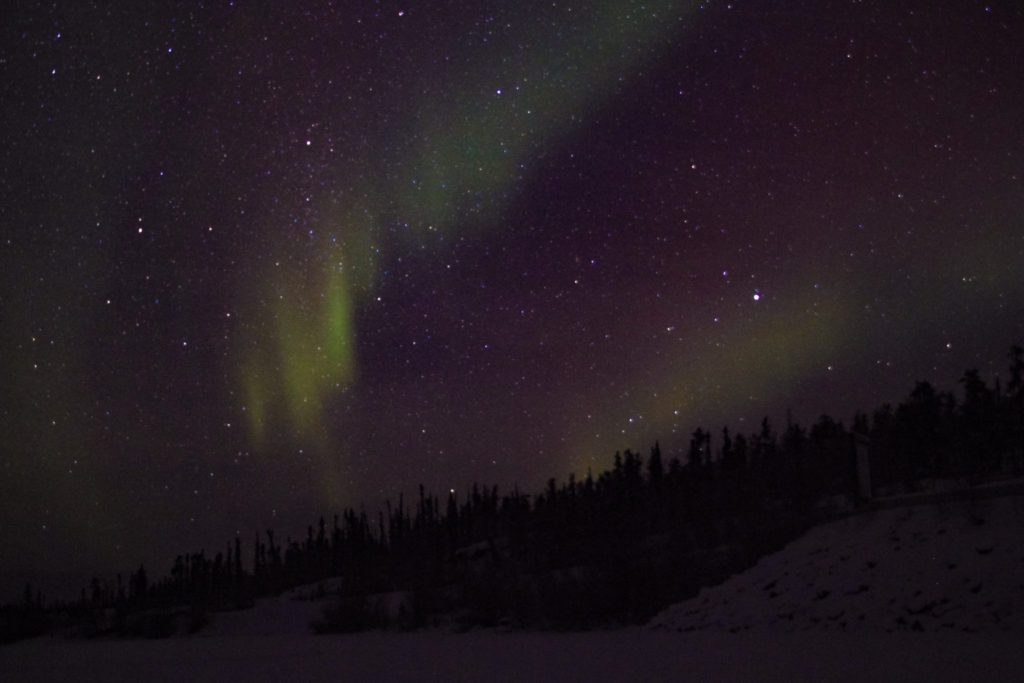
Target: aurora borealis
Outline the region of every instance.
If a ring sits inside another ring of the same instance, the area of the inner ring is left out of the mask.
[[[919,378],[950,389],[964,368],[978,367],[986,379],[1003,370],[1008,345],[1024,338],[1024,88],[1024,10],[1018,2],[494,2],[261,2],[15,3],[2,29],[2,105],[5,138],[0,159],[0,438],[0,565],[7,576],[44,567],[104,571],[145,562],[161,571],[174,554],[272,526],[293,534],[317,514],[427,488],[463,490],[475,481],[532,491],[550,478],[605,468],[616,449],[682,448],[696,426],[752,431],[763,416],[811,420],[824,411],[840,418],[902,397]]]

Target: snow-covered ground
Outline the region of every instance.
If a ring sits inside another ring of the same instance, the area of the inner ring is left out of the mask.
[[[1024,495],[973,502],[964,501],[881,510],[820,526],[742,574],[660,614],[648,629],[577,633],[422,632],[311,636],[307,626],[326,603],[313,600],[315,588],[298,589],[278,598],[259,601],[252,610],[216,615],[210,626],[197,636],[148,641],[38,639],[0,648],[0,681],[487,681],[766,681],[912,681],[1024,680],[1024,602]]]
[[[779,552],[763,558],[756,566],[716,587],[705,589],[695,598],[670,608],[652,620],[652,628],[686,632],[704,630],[721,632],[756,631],[855,631],[883,633],[902,630],[1024,634],[1024,495],[975,500],[963,500],[895,508],[850,517],[814,528]]]
[[[260,599],[251,609],[231,612],[218,612],[210,615],[210,622],[197,637],[232,637],[300,635],[312,633],[311,624],[322,617],[324,609],[328,602],[319,597],[323,594],[337,594],[340,579],[332,579],[321,583],[292,589],[277,597]]]
[[[890,634],[755,634],[669,633],[632,630],[575,634],[418,633],[408,634],[373,633],[347,636],[265,636],[193,638],[152,641],[55,642],[44,638],[0,649],[0,678],[6,681],[217,681],[482,681],[488,683],[507,681],[878,681],[1019,681],[1024,667],[1024,653],[1019,635],[937,634],[902,633]]]

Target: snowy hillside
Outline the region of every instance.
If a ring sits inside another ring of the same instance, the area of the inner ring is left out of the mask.
[[[259,600],[253,609],[217,615],[199,635],[158,640],[70,640],[45,636],[0,648],[0,679],[23,681],[276,681],[280,680],[453,681],[637,681],[890,680],[913,681],[1018,680],[1024,667],[1024,648],[1019,647],[1024,617],[1024,495],[1018,494],[984,500],[908,505],[851,517],[816,528],[746,572],[660,614],[650,628],[582,633],[474,632],[459,635],[438,630],[403,633],[377,631],[350,635],[310,636],[308,624],[326,604],[317,585],[300,588],[273,599]]]
[[[935,632],[1024,632],[1024,497],[1020,494],[995,498],[912,505],[857,515],[819,526],[777,553],[767,556],[751,569],[662,612],[651,623],[651,628],[675,631],[841,631],[886,632],[905,630]]]

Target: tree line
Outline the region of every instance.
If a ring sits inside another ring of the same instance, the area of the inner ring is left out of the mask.
[[[465,626],[502,624],[573,628],[644,621],[663,607],[752,564],[836,510],[861,503],[855,452],[858,438],[866,449],[874,491],[913,491],[930,479],[953,478],[975,483],[994,476],[1024,474],[1024,350],[1011,347],[1008,383],[989,386],[975,369],[966,371],[960,380],[962,398],[919,381],[902,403],[855,415],[851,427],[824,414],[807,428],[789,420],[778,430],[766,417],[752,434],[696,429],[685,446],[667,457],[656,442],[646,455],[628,450],[615,453],[609,470],[559,482],[552,478],[536,495],[474,484],[466,495],[438,495],[421,487],[413,500],[388,501],[374,517],[352,507],[308,526],[304,538],[279,540],[272,529],[254,535],[248,544],[237,537],[211,556],[202,551],[178,555],[167,574],[153,582],[143,566],[109,582],[95,578],[74,603],[46,605],[28,586],[24,603],[0,608],[4,639],[46,630],[48,613],[87,620],[99,610],[112,615],[111,630],[134,635],[159,635],[169,626],[131,619],[131,615],[183,606],[190,610],[192,628],[198,628],[211,611],[250,607],[256,598],[341,576],[335,602],[317,627],[322,630],[355,630],[382,624],[365,597],[387,593],[403,595],[401,625],[417,626],[445,616]]]

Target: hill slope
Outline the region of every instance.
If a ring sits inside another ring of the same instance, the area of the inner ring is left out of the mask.
[[[1024,495],[1017,494],[1000,497],[917,504],[912,500],[901,501],[906,505],[848,517],[815,528],[779,552],[765,557],[755,567],[662,612],[651,623],[651,628],[678,631],[871,631],[1024,632]]]

